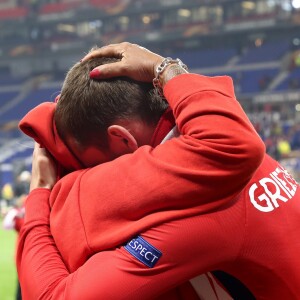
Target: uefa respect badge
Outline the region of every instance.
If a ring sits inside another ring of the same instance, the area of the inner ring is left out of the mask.
[[[162,255],[162,253],[157,249],[145,240],[140,236],[137,236],[128,242],[124,247],[128,252],[145,265],[151,268],[153,268],[158,261]]]

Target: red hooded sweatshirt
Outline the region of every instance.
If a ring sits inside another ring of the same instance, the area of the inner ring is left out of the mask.
[[[208,78],[200,75],[185,74],[172,79],[166,86],[164,92],[174,114],[180,135],[156,147],[144,146],[133,153],[97,167],[68,174],[58,182],[51,193],[43,188],[32,192],[28,199],[26,220],[22,232],[22,243],[19,249],[18,266],[24,294],[29,299],[41,298],[68,299],[152,299],[167,290],[199,274],[215,269],[228,271],[244,282],[258,299],[296,299],[299,265],[294,263],[300,243],[294,243],[296,236],[296,221],[300,215],[295,198],[299,198],[297,184],[276,162],[266,156],[261,166],[265,147],[234,97],[231,79],[224,77]],[[57,149],[55,145],[63,147],[52,125],[46,135],[35,135],[36,140],[44,145],[65,168],[76,169],[71,158],[60,159],[61,148]],[[286,209],[290,212],[285,230],[279,230],[282,226],[282,215],[287,216]],[[51,235],[49,229],[49,194],[51,211]],[[25,118],[21,124],[23,130],[28,125]],[[287,229],[292,232],[290,236],[285,235]]]

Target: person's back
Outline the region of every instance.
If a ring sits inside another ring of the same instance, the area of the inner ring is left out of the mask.
[[[236,200],[235,208],[228,215],[228,221],[223,223],[226,231],[226,223],[233,223],[228,227],[240,226],[240,237],[232,236],[232,244],[240,238],[240,243],[233,261],[226,262],[222,270],[231,274],[243,282],[258,299],[299,299],[300,265],[299,257],[300,249],[300,242],[298,236],[298,227],[300,215],[300,190],[298,184],[278,162],[267,155],[249,183]],[[240,219],[235,216],[239,215]]]

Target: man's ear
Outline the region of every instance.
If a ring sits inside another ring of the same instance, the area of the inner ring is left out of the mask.
[[[109,149],[115,157],[128,153],[131,153],[135,151],[138,147],[137,141],[136,140],[132,134],[125,128],[121,126],[117,125],[112,125],[108,127],[107,131],[108,137]]]

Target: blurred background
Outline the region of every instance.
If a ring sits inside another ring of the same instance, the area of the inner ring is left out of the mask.
[[[1,218],[6,217],[11,210],[15,208],[15,216],[22,215],[22,200],[27,188],[28,178],[21,180],[24,171],[29,176],[33,143],[18,130],[18,121],[32,108],[43,101],[53,101],[59,93],[63,79],[68,69],[79,60],[95,45],[99,46],[126,41],[137,43],[164,56],[182,59],[188,66],[191,72],[212,76],[226,74],[233,78],[237,97],[258,132],[264,141],[269,154],[283,163],[296,179],[300,179],[300,0],[147,0],[7,0],[0,0],[0,166]],[[16,278],[14,266],[14,254],[17,227],[15,223],[11,227],[0,231],[0,299],[5,300],[15,299],[16,285]]]

